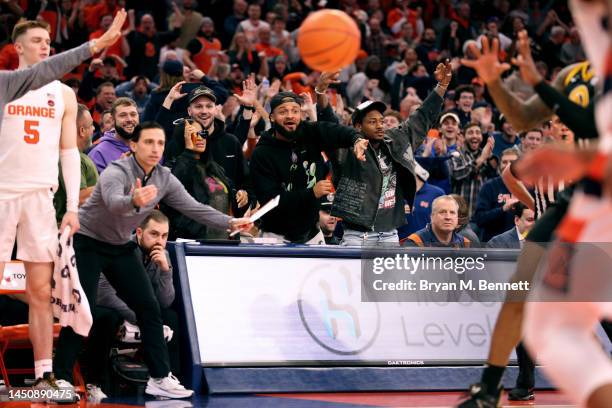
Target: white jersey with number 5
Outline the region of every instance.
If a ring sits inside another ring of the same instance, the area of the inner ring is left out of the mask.
[[[59,146],[64,112],[63,85],[58,81],[54,81],[43,87],[29,92],[22,97],[6,105],[4,111],[4,116],[0,129],[0,200],[11,200],[25,193],[45,188],[56,188],[58,181]]]

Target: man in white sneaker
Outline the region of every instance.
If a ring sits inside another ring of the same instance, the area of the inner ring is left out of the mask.
[[[153,122],[146,122],[135,127],[130,144],[132,156],[112,162],[103,172],[91,196],[79,210],[80,231],[74,236],[74,245],[80,282],[90,304],[90,309],[94,312],[100,274],[104,272],[106,278],[117,294],[135,314],[142,338],[144,359],[150,374],[145,392],[152,396],[170,398],[190,398],[194,391],[186,389],[170,371],[168,351],[163,333],[163,325],[160,305],[155,295],[153,285],[137,252],[137,244],[130,239],[132,233],[155,208],[161,202],[192,218],[196,222],[221,230],[237,231],[248,230],[254,225],[248,218],[235,219],[197,201],[187,193],[180,181],[173,176],[169,169],[159,164],[165,147],[165,135],[161,126]],[[67,326],[61,330],[56,350],[54,365],[57,378],[70,382],[74,365],[83,344],[83,338]]]
[[[62,385],[54,380],[52,364],[52,336],[51,280],[58,230],[55,220],[52,191],[58,186],[58,161],[61,165],[67,194],[67,211],[62,220],[60,230],[69,227],[74,234],[79,228],[77,213],[80,177],[80,164],[75,125],[77,109],[76,97],[73,90],[56,80],[48,83],[32,80],[27,73],[31,66],[47,67],[38,73],[47,80],[54,72],[57,77],[98,48],[93,43],[79,47],[80,51],[65,55],[66,61],[58,66],[58,56],[53,64],[49,64],[50,43],[49,24],[38,21],[24,21],[15,26],[12,36],[19,59],[19,67],[14,75],[0,74],[0,191],[0,277],[4,270],[5,262],[10,261],[14,242],[18,243],[17,258],[23,261],[26,271],[26,294],[29,307],[29,335],[33,348],[36,381],[33,387],[43,389],[56,389]],[[111,29],[99,40],[102,46],[112,45],[111,38],[117,37],[126,13],[120,12]],[[30,86],[38,89],[27,91]],[[18,96],[13,102],[5,103]]]

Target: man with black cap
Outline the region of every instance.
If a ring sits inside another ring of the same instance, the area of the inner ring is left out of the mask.
[[[341,241],[334,233],[336,229],[338,222],[338,218],[330,214],[331,208],[333,201],[333,194],[329,194],[324,196],[320,199],[319,222],[319,227],[323,234],[326,245],[339,245]]]
[[[364,160],[368,141],[360,138],[355,129],[328,122],[301,122],[301,107],[303,100],[292,92],[279,92],[270,102],[271,111],[270,115],[271,129],[263,133],[252,155],[250,166],[254,191],[259,202],[263,204],[280,195],[279,205],[275,210],[262,217],[261,231],[264,237],[275,238],[280,242],[315,244],[324,244],[325,240],[318,226],[319,216],[319,199],[333,192],[332,182],[326,179],[329,169],[321,153],[325,151],[329,155],[336,148],[352,148],[354,154],[358,160]]]
[[[190,91],[187,97],[188,106],[187,111],[189,117],[197,128],[203,138],[207,139],[207,147],[213,160],[222,167],[226,175],[238,190],[236,200],[237,198],[239,208],[243,208],[249,201],[248,167],[242,151],[242,146],[237,137],[225,131],[225,122],[215,117],[217,108],[216,104],[217,98],[213,90],[205,86],[200,86]],[[171,114],[170,109],[174,101],[185,96],[185,93],[181,93],[184,82],[179,82],[169,92],[156,119],[167,130],[167,123]],[[165,156],[168,161],[179,154],[185,149],[184,132],[184,121],[174,128],[174,132],[172,140],[168,142],[168,150],[172,150],[171,154]]]
[[[386,110],[386,104],[376,101],[367,101],[357,106],[352,118],[353,124],[369,141],[365,163],[359,163],[350,156],[338,156],[339,168],[335,175],[337,189],[331,214],[342,218],[345,229],[343,245],[361,245],[366,242],[375,244],[380,243],[399,243],[397,228],[405,224],[404,201],[412,205],[416,191],[414,149],[420,146],[427,133],[439,115],[443,102],[443,98],[452,75],[450,61],[445,64],[439,64],[434,74],[438,82],[434,91],[426,98],[421,107],[398,127],[384,131],[383,115]]]

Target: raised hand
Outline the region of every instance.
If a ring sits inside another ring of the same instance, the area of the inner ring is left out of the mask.
[[[142,187],[142,183],[140,178],[137,178],[136,182],[133,188],[132,197],[132,201],[135,207],[141,208],[147,205],[155,199],[158,191],[156,186],[151,184],[144,187]]]
[[[257,86],[253,77],[249,76],[242,84],[242,95],[235,94],[236,99],[238,100],[241,105],[250,107],[254,106],[255,102],[257,98]]]
[[[126,10],[122,9],[117,12],[111,25],[107,31],[99,38],[96,40],[96,44],[95,49],[92,49],[92,54],[96,53],[114,44],[122,35],[121,29],[123,26],[127,16]]]
[[[327,180],[322,180],[317,182],[313,188],[313,192],[315,196],[317,199],[325,195],[330,194],[334,191],[334,187],[331,181]]]
[[[164,107],[167,109],[170,109],[174,101],[183,97],[187,95],[187,93],[182,93],[181,90],[182,85],[185,84],[185,81],[180,81],[171,88],[162,105]]]
[[[438,64],[434,73],[434,77],[438,82],[440,86],[446,89],[448,86],[452,78],[452,67],[449,59],[445,59],[447,60],[443,63]]]
[[[534,86],[543,80],[535,65],[531,52],[530,47],[528,34],[525,30],[521,30],[518,34],[518,51],[519,53],[517,57],[512,59],[512,63],[518,66],[523,80],[530,85]]]
[[[465,66],[475,69],[479,77],[487,84],[491,83],[501,78],[502,73],[510,69],[510,65],[506,63],[501,63],[498,58],[499,48],[499,40],[494,38],[491,46],[489,46],[489,39],[485,36],[481,36],[482,52],[473,43],[469,45],[469,48],[476,57],[474,60],[466,59],[461,59],[461,63]]]
[[[319,92],[324,92],[328,89],[331,84],[336,83],[340,83],[339,78],[341,71],[337,70],[332,72],[322,72],[318,80],[315,90]]]

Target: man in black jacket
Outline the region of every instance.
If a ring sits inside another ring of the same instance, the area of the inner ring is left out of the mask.
[[[189,92],[187,99],[189,104],[187,110],[188,116],[199,124],[207,141],[207,148],[213,160],[223,168],[226,176],[237,190],[236,197],[239,208],[242,208],[250,202],[254,204],[254,196],[249,201],[249,180],[247,163],[242,150],[242,146],[237,137],[225,131],[225,123],[219,119],[215,118],[217,98],[213,90],[205,86],[199,86]],[[171,114],[170,109],[174,101],[188,94],[182,93],[182,81],[173,87],[168,94],[157,116],[157,120],[166,129],[170,128]],[[168,148],[173,149],[176,156],[185,150],[184,123],[180,123],[174,128],[172,142],[168,142]],[[167,164],[171,161],[169,156],[165,156],[168,160]]]
[[[405,224],[404,200],[412,206],[416,191],[414,150],[422,143],[428,131],[435,122],[441,110],[444,94],[452,76],[450,62],[439,64],[435,72],[435,76],[438,82],[434,91],[425,100],[419,109],[398,127],[384,131],[383,116],[386,106],[383,102],[368,101],[359,105],[353,115],[353,124],[369,141],[365,162],[361,163],[354,160],[352,156],[339,154],[336,158],[339,172],[334,172],[337,190],[332,210],[332,215],[342,218],[345,229],[343,245],[361,245],[365,242],[374,243],[399,243],[397,228]]]
[[[333,184],[326,179],[329,169],[321,153],[331,151],[338,148],[352,148],[357,159],[363,160],[367,144],[366,140],[360,138],[354,129],[328,122],[301,122],[301,110],[302,98],[291,92],[280,92],[270,102],[271,111],[270,118],[273,127],[268,131],[264,132],[252,155],[250,167],[254,191],[260,203],[264,204],[279,195],[280,199],[278,208],[262,217],[261,229],[264,237],[275,238],[282,242],[314,244],[325,244],[324,237],[317,225],[319,218],[319,203],[318,199],[333,192]]]

